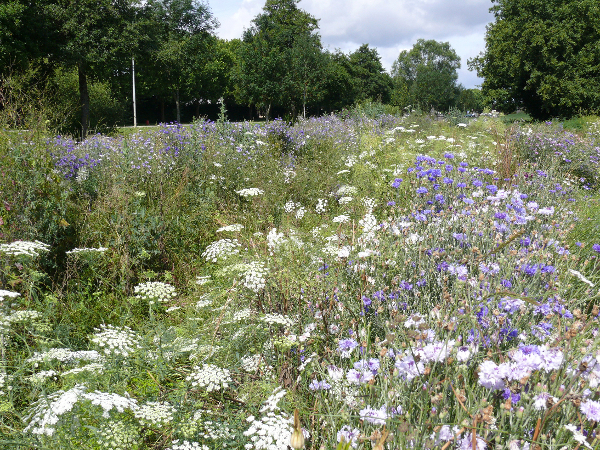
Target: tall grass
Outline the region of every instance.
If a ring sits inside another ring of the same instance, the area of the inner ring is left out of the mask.
[[[511,127],[489,117],[458,124],[430,120],[425,115],[366,117],[359,115],[259,124],[197,122],[191,126],[165,125],[158,130],[119,137],[95,136],[79,144],[58,136],[29,143],[6,141],[0,189],[5,200],[0,223],[1,370],[0,443],[28,448],[193,449],[215,448],[280,449],[292,444],[312,449],[377,448],[546,449],[598,447],[600,365],[598,327],[598,255],[596,204],[597,147],[595,133],[570,135],[554,125]]]

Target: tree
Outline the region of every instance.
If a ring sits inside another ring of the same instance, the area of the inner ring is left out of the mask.
[[[482,94],[481,89],[466,89],[459,85],[459,94],[456,101],[456,106],[462,111],[476,111],[481,112],[484,108],[484,98]]]
[[[380,56],[375,48],[369,48],[369,44],[363,44],[354,52],[349,54],[348,65],[349,72],[353,80],[355,101],[378,100],[385,103],[390,101],[391,96],[392,80],[381,64]]]
[[[491,9],[496,20],[488,26],[486,33],[486,49],[481,55],[469,61],[469,67],[484,79],[482,90],[485,97],[500,111],[511,112],[522,105],[533,118],[543,119],[555,116],[570,116],[580,113],[600,112],[600,9],[600,5],[597,0],[566,1],[562,0],[493,0],[494,5]]]
[[[109,78],[114,69],[130,63],[132,55],[136,52],[137,46],[141,39],[136,24],[136,18],[144,9],[138,0],[80,0],[76,2],[65,0],[41,0],[36,3],[43,5],[39,8],[46,20],[50,34],[49,57],[54,64],[77,68],[81,114],[82,138],[87,135],[90,117],[89,77],[100,78]]]
[[[448,42],[440,42],[433,40],[419,39],[410,51],[402,51],[393,65],[392,72],[394,83],[394,100],[397,105],[404,107],[410,104],[425,109],[433,108],[437,110],[447,110],[454,102],[458,92],[457,80],[458,76],[457,71],[460,67],[460,59]]]
[[[267,0],[262,12],[253,21],[252,27],[245,31],[242,42],[238,52],[236,78],[239,101],[265,108],[268,117],[272,106],[281,107],[294,113],[297,106],[301,104],[305,107],[307,101],[318,101],[324,65],[317,20],[297,7],[298,0]]]
[[[181,122],[180,103],[181,90],[185,90],[192,98],[197,91],[202,89],[204,68],[205,64],[213,53],[216,45],[216,39],[213,33],[218,24],[207,5],[196,0],[153,0],[148,3],[154,23],[153,41],[157,44],[150,52],[150,60],[146,66],[148,71],[148,65],[152,66],[149,71],[152,75],[154,91],[161,100],[161,105],[164,106],[164,99],[174,94],[176,105],[177,122]]]

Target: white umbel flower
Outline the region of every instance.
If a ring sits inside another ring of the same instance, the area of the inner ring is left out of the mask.
[[[264,191],[258,188],[246,188],[234,192],[246,198],[261,195],[265,192]]]
[[[167,425],[173,421],[174,416],[176,413],[176,409],[170,404],[166,402],[147,402],[142,405],[134,412],[134,416],[139,420],[142,425],[155,426]]]
[[[225,259],[231,255],[239,253],[239,247],[241,246],[237,240],[238,239],[221,239],[221,240],[211,243],[205,250],[201,255],[208,261],[216,262],[221,259]]]
[[[140,299],[149,300],[149,304],[151,305],[157,302],[162,303],[166,303],[171,299],[177,295],[174,286],[167,283],[159,282],[145,282],[134,287],[135,297]]]
[[[0,244],[0,253],[2,253],[15,256],[22,255],[33,257],[39,256],[40,252],[46,252],[50,250],[50,246],[46,244],[39,241],[22,241],[18,240],[20,241],[15,241],[9,244]]]
[[[109,355],[118,355],[126,357],[135,352],[136,349],[140,348],[140,338],[135,332],[128,327],[116,327],[112,325],[106,325],[102,324],[98,332],[91,337],[91,341],[99,346],[104,354]]]
[[[265,288],[266,284],[266,276],[268,272],[267,267],[266,269],[265,264],[259,261],[255,261],[247,264],[248,268],[243,275],[243,282],[244,286],[256,293],[261,292]]]
[[[230,371],[228,369],[219,367],[211,364],[203,364],[203,367],[196,366],[193,370],[191,374],[186,377],[186,381],[189,381],[194,386],[205,388],[207,392],[210,392],[227,388],[233,382]]]

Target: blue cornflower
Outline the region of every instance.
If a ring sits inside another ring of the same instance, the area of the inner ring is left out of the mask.
[[[391,186],[394,188],[398,188],[403,180],[404,179],[399,178],[395,178],[395,180],[393,181]]]
[[[420,187],[416,189],[416,193],[419,194],[426,194],[428,191],[429,190],[425,187]]]

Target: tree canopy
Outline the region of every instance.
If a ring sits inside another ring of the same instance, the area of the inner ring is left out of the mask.
[[[460,67],[460,59],[448,42],[440,42],[433,40],[419,39],[411,50],[402,51],[393,65],[392,72],[394,83],[394,101],[398,106],[417,105],[424,109],[433,108],[437,110],[446,110],[453,104],[458,93],[457,81],[458,77],[457,71]]]
[[[493,0],[493,10],[495,21],[488,26],[486,34],[486,49],[481,55],[469,61],[470,68],[483,78],[482,90],[488,101],[501,111],[510,112],[519,107],[524,107],[530,115],[538,119],[556,116],[570,116],[580,113],[591,113],[600,111],[600,5],[597,0],[564,1],[560,0]]]
[[[297,7],[298,0],[267,0],[262,12],[252,21],[253,25],[245,32],[238,53],[237,80],[238,97],[241,101],[264,108],[268,116],[272,106],[295,109],[307,101],[319,99],[324,63],[317,19]]]

